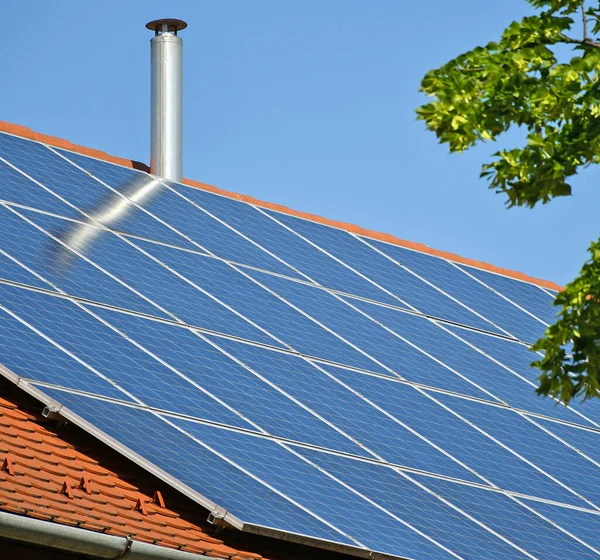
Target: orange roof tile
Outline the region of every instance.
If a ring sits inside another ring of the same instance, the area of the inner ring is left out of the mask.
[[[183,179],[184,184],[252,204],[341,229],[368,237],[447,259],[481,269],[497,273],[554,290],[561,290],[562,287],[553,282],[528,276],[523,273],[502,268],[483,262],[463,257],[456,254],[431,248],[426,245],[397,238],[393,235],[370,230],[348,223],[329,219],[313,214],[297,211],[281,205],[259,200],[247,195],[230,192],[208,184],[188,179]],[[150,168],[143,163],[119,157],[113,156],[101,151],[74,144],[66,140],[43,134],[37,133],[26,127],[9,123],[4,121],[0,121],[0,131],[35,140],[40,142],[128,167],[148,172]]]
[[[185,518],[173,507],[184,498],[145,472],[137,472],[126,481],[122,478],[127,460],[114,456],[98,442],[95,456],[91,457],[86,447],[93,447],[90,435],[79,444],[76,427],[70,426],[64,427],[41,417],[41,405],[35,410],[35,404],[30,397],[4,380],[0,380],[0,466],[0,510],[119,536],[129,536],[133,539],[208,556],[244,560],[261,558],[260,554],[243,552],[208,534],[212,527],[206,523]],[[153,504],[153,498],[157,490],[162,498]],[[107,456],[108,461],[97,461],[98,454]],[[76,444],[66,441],[71,438],[71,431]]]

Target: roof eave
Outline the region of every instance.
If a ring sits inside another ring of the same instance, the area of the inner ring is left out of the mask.
[[[45,548],[96,558],[120,558],[126,556],[128,560],[197,560],[206,559],[204,555],[159,546],[134,540],[129,537],[120,537],[56,523],[0,511],[0,538]]]

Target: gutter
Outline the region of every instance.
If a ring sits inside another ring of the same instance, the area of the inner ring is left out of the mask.
[[[4,512],[0,512],[0,539],[4,538],[14,541],[87,556],[95,558],[137,560],[205,560],[207,556],[168,548],[133,540],[129,537],[119,537],[55,523]]]

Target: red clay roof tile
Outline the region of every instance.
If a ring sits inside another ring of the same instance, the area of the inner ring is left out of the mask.
[[[91,445],[75,445],[65,441],[62,432],[57,432],[55,426],[30,411],[31,399],[20,390],[1,379],[3,396],[0,400],[0,414],[4,427],[0,428],[0,501],[0,510],[119,536],[129,536],[133,539],[211,556],[235,557],[241,560],[260,558],[260,554],[248,554],[226,545],[219,539],[206,533],[210,526],[191,522],[182,518],[180,513],[168,507],[172,503],[182,502],[179,494],[168,494],[169,488],[158,490],[156,478],[144,472],[140,479],[145,489],[132,483],[139,478],[125,471],[119,474],[119,465],[102,463],[82,451]],[[142,511],[136,511],[136,504],[142,504]],[[104,450],[102,443],[97,446]]]

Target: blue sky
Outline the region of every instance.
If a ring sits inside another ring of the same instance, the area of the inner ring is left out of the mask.
[[[575,196],[535,209],[505,209],[503,197],[493,194],[478,176],[481,164],[499,145],[487,145],[461,155],[451,155],[415,118],[415,109],[426,99],[417,91],[424,72],[475,46],[497,38],[507,23],[532,12],[525,0],[494,2],[471,0],[412,2],[401,0],[305,0],[298,2],[276,0],[156,1],[7,0],[3,3],[4,39],[2,62],[3,86],[0,90],[0,119],[114,154],[147,162],[149,153],[149,41],[152,35],[143,25],[156,17],[178,17],[190,25],[184,32],[184,176],[301,210],[353,223],[563,284],[574,276],[583,262],[589,242],[597,237],[600,172],[591,168],[573,182]]]

